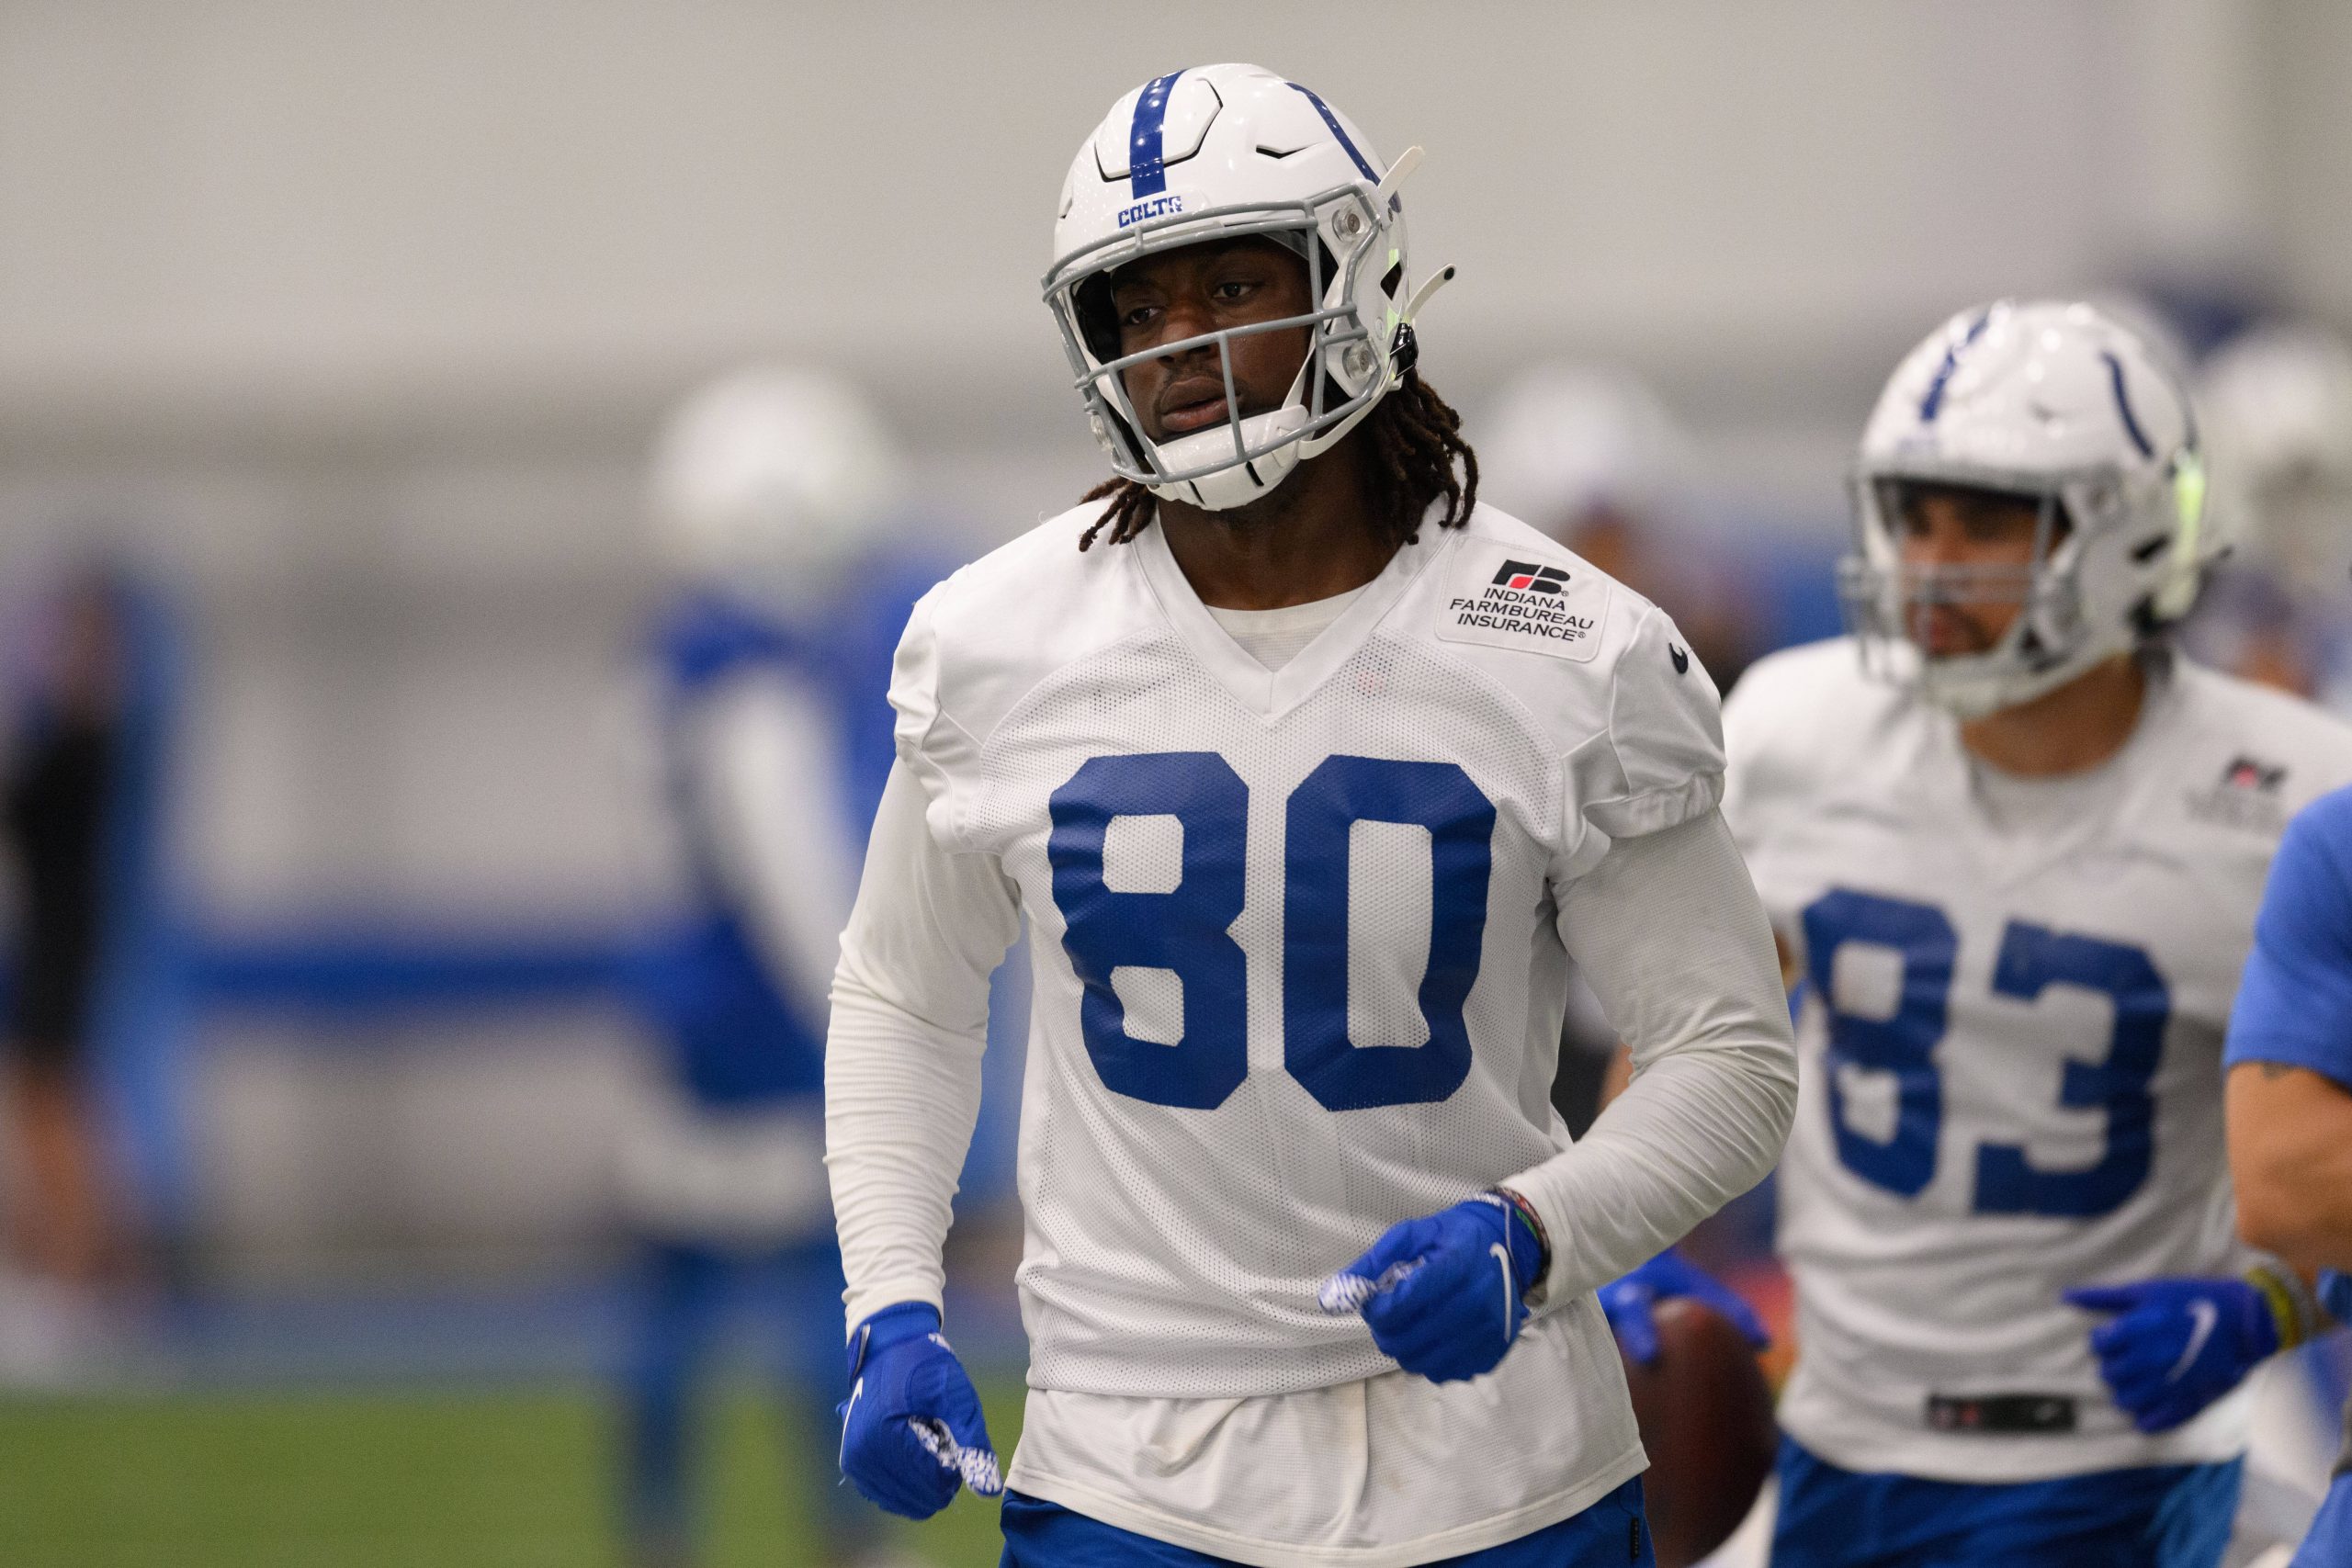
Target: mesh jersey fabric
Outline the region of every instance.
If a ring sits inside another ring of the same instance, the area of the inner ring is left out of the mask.
[[[1809,1450],[1839,1467],[1967,1482],[2026,1481],[2098,1470],[2226,1460],[2245,1449],[2250,1386],[2168,1434],[2141,1435],[2108,1396],[2086,1340],[2095,1320],[2059,1299],[2066,1288],[2169,1275],[2236,1273],[2252,1257],[2235,1238],[2222,1129],[2220,1046],[2267,866],[2291,810],[2352,776],[2352,731],[2308,704],[2159,657],[2136,733],[2108,764],[2048,792],[2067,809],[2043,809],[2030,781],[1987,776],[1967,758],[1951,717],[1864,675],[1851,642],[1841,639],[1777,654],[1753,667],[1726,707],[1731,771],[1724,810],[1802,982],[1798,1120],[1780,1172],[1781,1247],[1797,1284],[1800,1361],[1780,1409],[1783,1426]],[[2073,1429],[1991,1433],[1956,1428],[1960,1404],[2007,1393],[2071,1401]]]
[[[1534,1319],[1492,1376],[1443,1385],[1396,1371],[1331,1387],[1238,1399],[1159,1399],[1032,1390],[1009,1484],[1092,1516],[1231,1560],[1283,1568],[1338,1563],[1374,1568],[1444,1559],[1513,1540],[1577,1512],[1644,1462],[1621,1393],[1622,1366],[1594,1295],[1585,1291]],[[1691,917],[1694,908],[1736,904],[1747,877],[1718,816],[1614,844],[1601,864],[1569,888],[1561,923],[1645,1045],[1684,1030],[1694,1039],[1708,1027],[1697,1018],[1657,1018],[1650,995],[1688,998],[1705,990],[1693,975],[1734,976],[1755,1018],[1785,1017],[1767,938]],[[1584,1140],[1541,1172],[1580,1158],[1593,1163],[1562,1175],[1623,1231],[1579,1223],[1575,1250],[1641,1257],[1657,1244],[1635,1222],[1666,1193],[1681,1195],[1661,1228],[1674,1234],[1718,1200],[1698,1173],[1709,1145],[1747,1139],[1746,1169],[1760,1173],[1776,1153],[1786,1123],[1715,1083],[1671,1081],[1686,1062],[1645,1049],[1650,1066]],[[1783,1090],[1793,1091],[1792,1064],[1784,1063]]]
[[[979,855],[1013,886],[1034,929],[1033,1032],[1023,1109],[1021,1184],[1028,1229],[1020,1281],[1035,1384],[1091,1392],[1218,1396],[1327,1386],[1387,1369],[1361,1325],[1322,1315],[1313,1288],[1390,1224],[1539,1165],[1566,1143],[1546,1097],[1555,1060],[1564,962],[1556,894],[1605,854],[1611,832],[1639,835],[1709,811],[1720,766],[1713,691],[1660,613],[1516,521],[1482,508],[1461,534],[1426,527],[1309,649],[1272,674],[1235,646],[1183,583],[1155,528],[1131,547],[1079,554],[1074,512],[958,573],[919,605],[900,649],[894,687],[903,761],[924,787],[931,834],[952,855]],[[1223,792],[1216,809],[1144,810],[1145,799],[1104,815],[1145,823],[1126,836],[1102,829],[1091,875],[1113,897],[1170,897],[1167,817],[1192,817],[1185,875],[1210,878],[1190,855],[1213,850],[1239,911],[1185,955],[1194,972],[1175,988],[1117,970],[1183,967],[1159,957],[1080,974],[1053,864],[1054,797],[1099,760],[1188,759]],[[1453,968],[1476,976],[1443,1014],[1457,1070],[1442,1092],[1355,1093],[1369,1076],[1432,1066],[1422,994],[1441,930]],[[1444,908],[1398,896],[1385,912],[1385,952],[1346,939],[1357,883],[1409,893],[1433,875],[1432,838],[1485,839],[1474,887],[1450,861]],[[1212,1105],[1159,1102],[1105,1083],[1105,1055],[1149,1077],[1194,1049],[1235,1056]],[[1301,818],[1326,839],[1284,847],[1306,781],[1367,758],[1392,797],[1358,803],[1338,840],[1328,812]],[[1511,634],[1538,612],[1495,614],[1464,638],[1462,602],[1509,607],[1533,562],[1554,563],[1553,627]],[[1335,961],[1355,982],[1315,978]],[[1473,836],[1447,813],[1492,823]],[[1089,1007],[1115,1020],[1089,1035]]]
[[[899,1299],[936,1301],[956,1165],[977,1108],[986,976],[1027,910],[1035,979],[1021,1152],[1034,1422],[1014,1469],[1038,1495],[1099,1512],[1125,1506],[1155,1533],[1240,1531],[1272,1562],[1415,1561],[1396,1541],[1537,1529],[1640,1465],[1609,1331],[1589,1293],[1763,1175],[1784,1136],[1794,1072],[1768,927],[1713,805],[1719,762],[1712,688],[1664,616],[1516,522],[1481,508],[1463,535],[1427,528],[1306,650],[1271,672],[1218,628],[1157,539],[1079,555],[1083,513],[1056,520],[935,591],[909,624],[893,690],[901,739],[835,981],[827,1089],[829,1154],[854,1321]],[[1283,1511],[1250,1500],[1323,1405],[1369,1385],[1437,1393],[1377,1355],[1359,1320],[1323,1317],[1313,1290],[1391,1224],[1508,1177],[1537,1204],[1555,1241],[1544,1310],[1498,1376],[1408,1410],[1385,1400],[1365,1436],[1382,1495],[1351,1483],[1346,1462],[1309,1471]],[[1641,1066],[1634,1086],[1574,1148],[1547,1104],[1568,945],[1589,959]],[[1183,1104],[1152,1077],[1233,1048],[1228,1077]],[[1145,899],[1122,952],[1102,953],[1088,900]],[[1072,783],[1139,766],[1144,788],[1070,816]],[[1391,1079],[1442,1059],[1453,1041],[1460,1077],[1396,1096]],[[1416,1444],[1491,1459],[1470,1486],[1456,1467],[1409,1463]],[[1337,809],[1315,792],[1334,776],[1361,787]],[[1469,980],[1453,998],[1427,989],[1440,968]],[[1146,1427],[1204,1438],[1167,1451]],[[1191,918],[1185,946],[1153,944]]]

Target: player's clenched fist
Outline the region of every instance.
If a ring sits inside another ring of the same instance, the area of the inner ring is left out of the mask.
[[[852,1335],[849,1345],[851,1396],[843,1405],[840,1468],[860,1494],[886,1511],[920,1520],[947,1506],[960,1483],[983,1495],[1000,1495],[1004,1486],[976,1390],[943,1334],[938,1312],[926,1303],[896,1303],[867,1317]]]
[[[1488,1191],[1432,1215],[1396,1224],[1349,1268],[1326,1280],[1317,1295],[1326,1313],[1360,1312],[1379,1348],[1406,1370],[1439,1382],[1473,1378],[1492,1370],[1508,1351],[1528,1313],[1524,1297],[1543,1277],[1549,1259],[1533,1221],[1503,1194]]]
[[[2247,1280],[2173,1278],[2109,1287],[2072,1289],[2064,1293],[2067,1303],[2089,1312],[2119,1314],[2091,1332],[2089,1341],[2114,1398],[2143,1432],[2162,1432],[2181,1425],[2238,1385],[2254,1368],[2297,1337],[2282,1331],[2281,1314],[2263,1289]]]

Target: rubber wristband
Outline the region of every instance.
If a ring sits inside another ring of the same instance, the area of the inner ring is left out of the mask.
[[[2260,1293],[2270,1310],[2278,1337],[2278,1348],[2281,1351],[2296,1348],[2312,1337],[2319,1318],[2319,1307],[2299,1277],[2288,1271],[2262,1264],[2247,1270],[2242,1278]]]
[[[1533,1281],[1526,1293],[1531,1298],[1539,1298],[1549,1274],[1553,1258],[1552,1247],[1541,1216],[1527,1199],[1509,1188],[1499,1187],[1490,1190],[1493,1195],[1502,1200],[1510,1211],[1528,1231],[1538,1247],[1538,1262]]]

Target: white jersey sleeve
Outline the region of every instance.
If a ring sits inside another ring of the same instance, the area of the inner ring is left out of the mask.
[[[1536,1204],[1554,1246],[1546,1295],[1563,1299],[1596,1289],[1647,1259],[1770,1171],[1785,1141],[1797,1094],[1794,1053],[1770,929],[1736,849],[1716,811],[1613,846],[1596,867],[1570,886],[1560,908],[1559,930],[1633,1055],[1634,1077],[1582,1140],[1509,1184]]]
[[[1577,806],[1585,820],[1611,838],[1636,837],[1691,819],[1712,810],[1720,799],[1725,769],[1722,723],[1714,684],[1663,610],[1634,600],[1634,626],[1611,670],[1606,729],[1571,753]]]
[[[738,676],[705,702],[692,720],[697,765],[690,771],[701,818],[711,829],[717,869],[736,906],[744,911],[782,993],[808,1004],[826,994],[838,960],[838,942],[856,882],[853,851],[856,829],[844,798],[838,728],[822,696],[808,681],[775,669]]]
[[[1011,891],[985,856],[947,853],[926,826],[923,797],[911,770],[902,762],[891,771],[874,827],[859,895],[844,936],[833,987],[826,1075],[827,1163],[847,1286],[844,1303],[850,1327],[884,1306],[913,1299],[942,1305],[942,1255],[958,1175],[973,1133],[981,1094],[980,1061],[986,1043],[989,976],[1018,933],[1019,914]]]

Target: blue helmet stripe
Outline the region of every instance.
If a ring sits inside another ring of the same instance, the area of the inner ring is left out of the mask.
[[[2140,426],[2128,399],[2123,368],[2117,355],[2109,351],[2101,355],[2109,368],[2113,394],[2124,429],[2143,458],[2154,459],[2154,448]]]
[[[1380,177],[1351,139],[1335,114],[1318,96],[1302,85],[1291,83],[1292,87],[1303,94],[1313,105],[1365,179],[1377,185]]]
[[[1992,312],[1988,310],[1978,316],[1959,343],[1950,346],[1919,405],[1919,418],[1923,423],[1931,423],[1939,417],[1941,403],[1951,378],[1956,371],[1961,352],[1974,344],[1986,329]]]
[[[1167,187],[1163,157],[1163,127],[1168,102],[1176,81],[1183,73],[1182,70],[1153,79],[1139,92],[1131,125],[1129,154],[1132,197],[1139,197],[1160,193]]]

